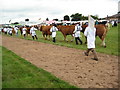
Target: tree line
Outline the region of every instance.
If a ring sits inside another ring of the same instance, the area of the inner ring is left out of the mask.
[[[71,17],[71,21],[75,21],[88,20],[88,16],[85,16],[81,14],[77,13],[73,14],[71,16],[67,15],[64,16],[64,20],[70,21],[70,17]],[[98,16],[99,15],[92,16],[94,15],[90,15],[95,19],[99,19]]]
[[[88,16],[85,16],[81,14],[77,13],[74,14],[73,13],[70,17],[69,15],[65,15],[63,18],[63,20],[67,21],[75,21],[88,20]],[[95,19],[99,19],[98,16],[99,15],[90,15]],[[58,21],[58,19],[54,19],[52,20]],[[50,21],[48,20],[50,19],[46,18],[47,21]],[[71,16],[71,20],[70,19]]]

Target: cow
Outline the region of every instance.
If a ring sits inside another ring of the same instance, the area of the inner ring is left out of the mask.
[[[26,33],[27,35],[31,33],[30,32],[31,27],[29,26],[25,27],[27,28]]]
[[[58,31],[59,31],[63,34],[64,38],[64,41],[68,41],[66,37],[68,36],[66,35],[71,35],[72,36],[72,40],[70,41],[73,41],[74,37],[73,36],[73,32],[75,28],[75,25],[66,25],[68,26],[59,25],[58,27],[57,25]]]
[[[22,37],[23,30],[22,32],[23,27],[19,27],[19,29]]]
[[[26,30],[27,28],[26,33],[27,35],[30,34],[30,28],[32,27],[26,26]],[[22,32],[23,27],[19,27],[19,29],[22,36],[23,30]]]
[[[95,25],[96,31],[96,36],[97,36],[102,40],[102,44],[101,45],[105,47],[106,47],[105,40],[105,39],[108,29],[105,25],[101,24],[97,24],[99,25]],[[82,25],[82,31],[80,31],[84,33],[85,29],[87,26],[88,25]],[[87,43],[87,38],[86,41],[85,43]]]
[[[50,30],[52,26],[41,26],[43,25],[39,26],[39,28],[38,28],[42,33],[43,36],[46,41],[47,39],[47,36],[49,36],[49,39],[48,40],[50,40],[50,35],[52,35],[52,32],[51,34]]]
[[[13,27],[12,30],[12,34],[15,34],[15,31]]]

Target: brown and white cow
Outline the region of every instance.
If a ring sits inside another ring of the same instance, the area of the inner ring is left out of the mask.
[[[50,38],[51,33],[52,34],[50,31],[50,30],[52,26],[41,26],[43,25],[39,26],[39,30],[41,31],[43,36],[45,40],[47,40],[47,36],[49,36],[49,40]]]
[[[30,34],[30,28],[32,28],[27,26],[26,29],[27,29],[26,32],[27,35]],[[23,27],[19,27],[19,29],[22,36],[23,30],[22,32]]]
[[[66,37],[68,36],[66,35],[71,35],[72,36],[72,40],[70,41],[73,41],[74,37],[73,38],[73,34],[75,27],[75,25],[68,25],[66,26],[61,25],[57,26],[58,30],[62,33],[64,37],[64,41],[68,41]]]
[[[96,31],[96,36],[97,36],[102,40],[102,44],[101,45],[105,47],[106,47],[105,40],[106,35],[108,30],[106,26],[102,24],[97,24],[99,25],[95,25]],[[87,26],[88,25],[82,25],[82,31],[80,31],[84,33],[85,29]],[[87,44],[87,39],[86,42]]]

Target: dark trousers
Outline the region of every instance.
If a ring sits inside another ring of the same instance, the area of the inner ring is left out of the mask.
[[[24,34],[24,38],[26,38],[26,34]]]
[[[91,49],[87,49],[87,51],[85,53],[86,56],[88,56],[90,51],[94,54],[94,58],[97,59],[98,59],[97,54],[94,48],[89,48]]]
[[[82,44],[82,40],[78,37],[75,37],[75,41],[77,46],[78,44],[78,40],[80,43],[81,44]]]
[[[36,35],[35,34],[36,41],[38,39]],[[34,41],[34,36],[32,36],[32,37]]]
[[[3,32],[6,34],[7,34],[7,32]]]
[[[9,34],[12,36],[12,33]]]
[[[53,41],[55,44],[56,40],[55,37],[53,37]]]

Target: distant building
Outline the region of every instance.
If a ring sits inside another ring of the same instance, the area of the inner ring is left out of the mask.
[[[110,21],[114,21],[112,20],[117,21],[120,19],[120,12],[117,13],[117,14],[111,16],[107,16],[105,19]]]

